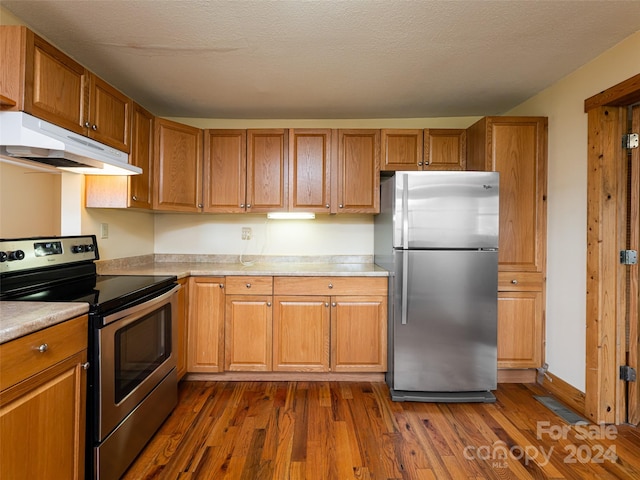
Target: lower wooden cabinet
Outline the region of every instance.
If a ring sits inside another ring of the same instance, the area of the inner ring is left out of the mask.
[[[225,336],[225,371],[271,371],[272,367],[272,297],[263,295],[228,295],[226,299]]]
[[[223,277],[189,277],[188,333],[187,372],[201,373],[222,372],[224,367],[224,304],[225,298]]]
[[[178,280],[180,287],[177,296],[177,308],[178,312],[177,327],[177,340],[178,344],[174,349],[177,356],[177,363],[176,372],[179,381],[186,373],[188,362],[188,318],[188,286],[189,288],[188,278],[182,278]]]
[[[22,479],[51,478],[84,479],[86,389],[87,331],[87,316],[85,315],[0,345],[0,479]],[[49,347],[43,352],[38,351],[38,347],[45,344]]]
[[[544,314],[542,281],[536,278],[540,275],[535,274],[504,272],[499,274],[498,311],[498,367],[516,369],[537,368],[541,367],[543,362]]]

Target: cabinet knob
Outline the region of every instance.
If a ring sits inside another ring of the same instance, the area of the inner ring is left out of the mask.
[[[416,165],[421,166],[423,165],[423,162],[417,162],[419,163]]]
[[[246,286],[246,288],[251,288],[251,284],[249,283],[247,283]]]
[[[224,289],[224,284],[219,284],[219,287],[222,289]]]
[[[343,208],[343,204],[339,204],[339,208]]]
[[[326,208],[330,208],[330,204],[326,204],[325,207]]]
[[[98,128],[97,125],[93,124],[91,127],[91,128],[93,131],[97,131]]]
[[[332,289],[333,287],[332,283],[329,283],[328,286],[329,289]]]
[[[425,161],[424,164],[426,166],[430,165],[429,164],[429,161]]]
[[[514,279],[512,281],[511,279],[511,283],[514,285],[517,285],[518,284],[518,280]]]
[[[267,302],[266,306],[267,304],[267,307],[271,307],[271,302]]]
[[[88,121],[84,123],[84,127],[86,128],[90,128],[91,126],[90,121],[89,123]]]
[[[36,346],[36,350],[41,353],[45,353],[48,349],[48,344],[44,343],[37,347]]]
[[[200,202],[197,206],[199,207],[197,208],[203,208],[203,204],[201,203]]]
[[[251,204],[247,204],[246,207],[247,209],[251,208]]]
[[[329,303],[327,302],[325,302],[325,306],[328,307],[329,307]]]
[[[132,198],[133,201],[137,201],[138,199],[136,195],[133,195]]]
[[[88,370],[90,366],[90,363],[88,362],[86,362],[81,365],[81,366],[84,370]]]
[[[336,302],[332,302],[331,306],[332,304],[332,307],[336,307]]]
[[[240,208],[245,208],[245,204],[240,204]]]

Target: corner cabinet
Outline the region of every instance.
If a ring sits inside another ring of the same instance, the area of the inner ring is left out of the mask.
[[[87,316],[84,315],[0,345],[0,446],[0,478],[7,479],[64,478],[79,480],[84,478],[85,437],[87,334]]]
[[[502,368],[539,368],[544,360],[544,313],[546,266],[546,222],[547,156],[547,117],[485,117],[467,129],[467,170],[500,171],[499,299],[498,304],[498,366]]]

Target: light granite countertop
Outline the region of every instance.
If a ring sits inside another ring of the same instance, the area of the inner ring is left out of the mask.
[[[82,302],[74,303],[31,302],[1,301],[0,306],[0,344],[79,316],[88,312],[90,304]]]

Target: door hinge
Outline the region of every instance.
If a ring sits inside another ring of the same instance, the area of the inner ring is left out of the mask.
[[[631,134],[627,134],[623,135],[622,140],[622,147],[628,149],[638,148],[639,146],[639,134],[637,133],[629,133]]]
[[[636,380],[636,370],[630,366],[624,365],[620,367],[620,380],[621,380],[629,382],[635,382]]]
[[[637,263],[637,251],[635,250],[624,250],[620,251],[620,263],[624,265],[636,265]]]

